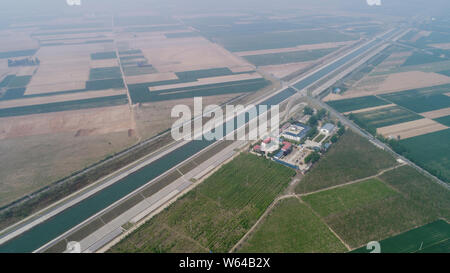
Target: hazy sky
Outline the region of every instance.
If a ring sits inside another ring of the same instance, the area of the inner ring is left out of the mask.
[[[55,15],[92,12],[109,12],[131,11],[135,10],[139,11],[174,12],[179,13],[200,11],[198,12],[243,11],[257,11],[284,10],[291,11],[294,9],[308,9],[312,7],[321,7],[329,12],[334,9],[341,11],[372,13],[412,16],[418,14],[423,14],[433,16],[446,15],[450,9],[450,0],[381,0],[382,5],[378,7],[371,7],[367,4],[367,0],[82,0],[82,7],[71,7],[67,5],[66,0],[0,0],[0,12],[3,17],[18,16],[22,18]]]

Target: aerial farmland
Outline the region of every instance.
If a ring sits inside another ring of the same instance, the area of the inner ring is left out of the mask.
[[[55,5],[31,2],[22,6],[10,3],[0,13],[0,252],[169,253],[238,253],[244,257],[250,253],[367,253],[372,243],[385,253],[450,252],[450,21],[444,13],[448,4],[422,6],[414,0],[408,6],[395,1],[335,0],[226,1],[202,0],[62,1]]]

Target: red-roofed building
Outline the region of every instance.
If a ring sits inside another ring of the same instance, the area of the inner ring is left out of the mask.
[[[290,153],[292,150],[292,144],[288,142],[284,141],[286,142],[283,142],[283,147],[281,149],[284,153],[285,155]]]
[[[263,142],[263,143],[268,144],[271,142],[271,138],[270,137],[266,138]]]
[[[256,145],[253,147],[253,151],[256,152],[260,153],[261,151],[261,146],[260,145]]]

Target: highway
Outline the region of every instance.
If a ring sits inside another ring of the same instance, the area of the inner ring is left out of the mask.
[[[4,235],[1,239],[5,242],[0,245],[0,252],[33,252],[82,223],[86,221],[99,212],[111,206],[131,193],[139,189],[183,162],[216,142],[216,141],[203,140],[183,142],[175,148],[165,152],[157,159],[139,168],[121,175],[118,180],[101,190],[69,206],[62,211],[43,220],[30,223],[29,227],[18,234],[5,239]],[[318,81],[327,75],[337,70],[349,62],[362,55],[368,51],[384,43],[384,38],[393,32],[391,31],[377,39],[374,39],[364,44],[360,47],[340,57],[332,62],[317,69],[291,84],[297,89],[304,89]],[[259,101],[258,105],[266,105],[270,106],[279,104],[298,92],[289,86],[278,90],[266,98]],[[235,123],[238,117],[228,121]],[[228,126],[223,126],[224,130]]]

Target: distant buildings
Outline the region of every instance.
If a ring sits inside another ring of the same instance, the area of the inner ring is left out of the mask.
[[[286,139],[298,142],[300,142],[303,137],[305,137],[310,130],[311,128],[308,126],[304,124],[298,122],[290,125],[287,129],[283,130],[281,136],[285,138]]]
[[[326,123],[328,124],[323,125],[321,129],[320,130],[321,133],[329,135],[334,129],[335,127],[336,126],[330,123]]]

